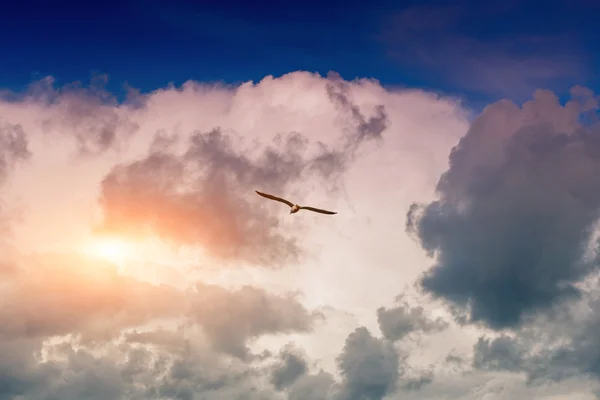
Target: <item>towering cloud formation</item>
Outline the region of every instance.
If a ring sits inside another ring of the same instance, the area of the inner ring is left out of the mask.
[[[121,232],[152,233],[169,240],[184,244],[200,244],[215,257],[224,260],[242,260],[266,266],[281,266],[285,261],[297,261],[302,250],[293,237],[283,234],[279,229],[279,220],[268,213],[258,199],[251,195],[255,189],[268,188],[269,192],[286,194],[298,179],[315,178],[325,190],[334,188],[363,142],[370,139],[380,139],[389,122],[384,105],[376,103],[373,116],[367,117],[351,99],[349,83],[333,76],[325,85],[327,96],[343,117],[344,134],[328,146],[318,140],[316,150],[309,154],[311,142],[305,135],[297,132],[276,135],[272,145],[261,146],[256,156],[256,149],[244,146],[241,135],[217,127],[207,132],[195,132],[188,136],[183,153],[173,150],[177,138],[161,135],[157,136],[145,158],[133,162],[116,166],[103,181],[101,203],[105,214],[104,228]]]
[[[419,91],[389,91],[370,79],[351,82],[301,72],[232,87],[191,82],[138,96],[136,104],[118,103],[100,87],[54,89],[51,79],[40,82],[27,93],[0,101],[0,179],[16,173],[2,192],[8,200],[21,199],[26,206],[24,223],[15,229],[15,250],[3,239],[0,246],[0,399],[203,399],[380,400],[401,390],[425,387],[432,375],[408,379],[406,355],[397,350],[407,333],[432,332],[443,328],[422,309],[400,306],[379,311],[383,337],[372,334],[373,314],[380,298],[398,293],[392,282],[363,310],[350,310],[359,296],[349,280],[345,282],[337,268],[350,277],[368,274],[377,284],[379,265],[398,251],[397,238],[381,241],[367,229],[377,225],[396,233],[398,203],[407,201],[406,192],[429,196],[430,181],[445,162],[443,155],[465,129],[465,114],[456,102]],[[169,243],[204,249],[210,266],[192,264],[193,272],[183,269],[196,260],[162,259],[146,271],[153,248],[140,243],[117,272],[114,266],[79,255],[79,235],[90,230],[97,199],[101,210],[101,228],[122,237],[149,235]],[[326,222],[312,215],[284,220],[282,210],[253,194],[258,188],[299,201],[332,202],[351,211]],[[335,307],[357,314],[332,330],[317,308],[339,298]],[[323,256],[297,267],[285,268],[304,255],[307,244],[327,243]],[[161,280],[175,271],[183,277],[178,288]],[[305,342],[280,351],[280,345],[296,338]],[[288,292],[301,287],[311,290],[303,297]],[[325,337],[314,337],[316,327],[327,332]],[[415,169],[424,180],[403,173]],[[319,346],[328,347],[326,356],[314,350]],[[450,127],[442,136],[434,126]],[[336,196],[345,188],[347,200]],[[243,266],[223,272],[227,265]],[[27,159],[22,170],[13,167]],[[400,191],[387,181],[402,184]],[[260,267],[280,267],[277,272]]]
[[[518,326],[529,315],[546,310],[561,301],[579,296],[580,292],[576,284],[598,268],[598,253],[584,257],[584,252],[599,216],[600,190],[597,180],[600,175],[600,129],[592,117],[599,104],[591,91],[575,87],[570,101],[564,107],[550,91],[537,90],[533,99],[520,107],[508,101],[501,101],[487,107],[450,154],[450,168],[441,178],[437,187],[439,199],[425,206],[413,205],[408,214],[408,230],[417,234],[424,249],[436,257],[436,263],[423,277],[421,283],[425,290],[452,303],[459,310],[468,311],[470,321],[482,322],[495,329]]]

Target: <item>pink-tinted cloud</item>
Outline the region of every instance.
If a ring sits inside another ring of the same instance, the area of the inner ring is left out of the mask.
[[[371,139],[382,140],[382,134],[389,124],[384,105],[377,104],[373,115],[368,118],[350,98],[348,84],[333,76],[326,85],[327,97],[339,111],[344,122],[345,133],[339,142],[330,147],[320,142],[314,155],[307,155],[311,141],[299,132],[278,134],[271,145],[261,146],[257,157],[251,156],[252,148],[242,147],[241,135],[226,132],[217,127],[208,132],[195,132],[188,136],[183,153],[174,151],[173,136],[158,136],[145,157],[133,162],[116,166],[103,181],[100,202],[104,212],[103,229],[124,234],[153,234],[179,244],[200,245],[211,255],[221,260],[242,260],[265,266],[282,266],[286,261],[295,262],[302,256],[302,249],[294,237],[281,232],[279,220],[266,211],[269,204],[254,195],[255,189],[283,195],[300,179],[312,179],[322,185],[323,191],[336,188],[340,178],[353,160],[362,143]]]
[[[47,246],[75,247],[79,241],[64,237],[71,220],[79,220],[75,233],[87,233],[92,223],[93,207],[99,199],[102,227],[123,235],[151,235],[177,245],[201,248],[212,256],[210,270],[241,264],[225,287],[220,274],[199,283],[189,290],[143,282],[133,277],[152,274],[138,266],[124,265],[125,276],[105,264],[69,254],[23,256],[0,247],[0,354],[0,381],[7,398],[50,399],[78,398],[183,399],[335,399],[369,390],[368,385],[378,385],[375,396],[392,391],[394,376],[387,367],[373,362],[391,343],[360,330],[361,341],[341,356],[362,366],[354,372],[344,366],[342,381],[298,357],[274,357],[261,349],[265,340],[275,355],[282,335],[298,334],[299,339],[309,337],[316,321],[322,318],[302,297],[284,293],[297,285],[323,292],[323,299],[356,297],[355,288],[372,291],[381,259],[393,260],[385,246],[396,249],[397,222],[384,206],[399,212],[397,183],[408,200],[410,192],[425,192],[413,175],[422,176],[446,163],[443,155],[465,127],[464,111],[454,101],[418,91],[388,91],[372,80],[343,81],[300,72],[233,87],[189,82],[181,88],[170,87],[136,97],[134,106],[116,104],[98,90],[56,90],[41,83],[26,96],[0,102],[0,117],[12,126],[21,126],[28,136],[29,162],[6,171],[15,178],[1,195],[8,201],[22,196],[27,204],[25,229],[18,232],[20,250],[30,252],[36,232],[45,230]],[[286,208],[256,196],[254,189],[269,191],[303,202],[350,208],[348,202],[363,208],[338,220],[322,220],[310,214],[285,220]],[[323,237],[323,227],[355,238],[356,247],[330,238],[322,243],[334,243],[325,257],[310,262],[331,272],[317,277],[302,275],[309,262],[297,269],[298,279],[283,268],[278,271],[247,267],[248,262],[261,266],[288,266]],[[356,222],[369,213],[369,221],[386,220],[392,229],[386,235],[392,244],[378,247],[376,261],[364,256],[362,238],[378,243],[381,239]],[[348,332],[339,327],[328,332],[321,346],[343,340]],[[204,266],[195,264],[183,284],[193,286]],[[268,275],[280,288],[276,294],[257,284]],[[357,277],[358,265],[371,278],[350,286],[349,278]],[[377,381],[368,372],[373,366],[386,372],[385,382]],[[353,191],[349,200],[338,197],[349,180]],[[73,150],[96,155],[72,160]],[[334,257],[349,247],[347,260]],[[165,271],[180,267],[163,260]],[[255,272],[258,278],[250,284],[244,278]],[[282,369],[278,379],[270,379],[276,367]],[[372,160],[384,163],[392,162],[387,170]],[[132,259],[150,257],[145,254],[133,254]],[[394,353],[384,355],[393,362]]]
[[[208,133],[196,133],[189,141],[189,148],[182,154],[174,154],[165,150],[152,151],[143,159],[129,164],[116,166],[103,181],[100,203],[104,211],[104,219],[102,229],[123,234],[155,234],[164,239],[187,245],[200,244],[211,255],[220,259],[241,259],[267,266],[280,266],[287,260],[293,261],[298,258],[300,250],[294,239],[278,231],[278,220],[267,212],[264,201],[259,202],[258,196],[251,196],[256,189],[284,193],[291,182],[296,179],[311,166],[311,160],[305,161],[301,155],[305,148],[305,143],[301,136],[294,134],[288,136],[280,148],[269,146],[258,160],[253,160],[234,147],[233,137],[215,130]]]
[[[37,110],[36,121],[26,121],[40,124],[45,134],[52,138],[62,137],[66,133],[76,140],[78,152],[82,155],[96,155],[107,151],[121,148],[127,144],[127,140],[138,130],[139,126],[129,118],[130,109],[134,107],[130,104],[119,104],[114,95],[103,88],[108,78],[103,75],[94,77],[88,87],[84,87],[81,82],[77,82],[57,88],[53,77],[48,77],[33,83],[25,93],[17,95],[9,93],[2,96],[14,106],[25,105],[31,110]],[[9,120],[15,117],[11,116]]]
[[[183,292],[167,285],[157,286],[120,275],[109,265],[72,255],[57,255],[45,254],[26,260],[12,260],[5,263],[2,288],[4,294],[0,302],[0,339],[7,340],[21,338],[41,338],[71,334],[80,335],[84,341],[106,341],[119,336],[124,329],[144,326],[152,321],[186,318],[193,324],[199,324],[218,351],[225,351],[241,356],[246,355],[247,350],[245,346],[248,340],[270,333],[302,331],[310,331],[313,321],[319,315],[312,314],[301,305],[296,298],[272,295],[259,288],[246,287],[238,291],[230,291],[217,286],[198,283],[193,292]]]
[[[2,284],[4,294],[1,299],[0,316],[1,325],[0,336],[4,339],[27,337],[36,338],[70,334],[82,334],[85,338],[105,340],[119,335],[122,329],[147,323],[153,319],[175,317],[181,312],[179,308],[183,297],[170,287],[158,287],[118,275],[115,269],[107,265],[74,256],[63,256],[46,254],[30,261],[24,266],[13,263]]]

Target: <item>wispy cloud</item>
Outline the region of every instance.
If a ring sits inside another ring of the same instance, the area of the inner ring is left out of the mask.
[[[572,84],[586,79],[589,73],[587,51],[579,44],[575,32],[567,29],[550,34],[541,32],[508,22],[506,27],[498,26],[497,21],[512,18],[518,13],[525,13],[517,2],[487,3],[459,2],[458,4],[441,6],[427,5],[410,7],[391,16],[384,25],[381,36],[390,56],[400,63],[440,77],[440,84],[452,88],[519,100],[523,100],[539,87],[565,90]]]

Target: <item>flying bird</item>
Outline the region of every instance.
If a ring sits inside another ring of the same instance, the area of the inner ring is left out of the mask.
[[[282,198],[278,197],[268,194],[256,191],[257,194],[263,197],[273,200],[281,202],[287,205],[291,208],[290,214],[296,213],[302,209],[330,215],[337,214],[336,212],[329,211],[316,208],[307,206],[300,206]]]

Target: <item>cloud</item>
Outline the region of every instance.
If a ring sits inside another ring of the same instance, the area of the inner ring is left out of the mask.
[[[432,383],[434,379],[433,371],[426,371],[426,372],[417,377],[411,378],[407,378],[402,385],[402,389],[409,391],[420,391],[423,387]]]
[[[401,397],[408,393],[417,392],[434,381],[434,370],[414,371],[408,361],[409,354],[394,347],[393,342],[384,337],[380,338],[374,337],[366,327],[360,326],[352,331],[346,338],[344,345],[336,359],[340,378],[336,379],[330,374],[321,370],[315,373],[310,370],[300,350],[286,346],[281,350],[278,361],[272,369],[271,381],[278,390],[284,391],[292,399],[337,400],[366,399],[370,400]]]
[[[31,156],[28,146],[27,136],[20,124],[13,124],[0,121],[0,184],[3,184],[6,180],[8,175],[16,164],[20,162],[25,161]]]
[[[41,108],[43,117],[41,123],[45,133],[49,135],[59,135],[68,132],[76,141],[79,153],[83,155],[97,155],[112,149],[118,149],[125,145],[129,139],[140,127],[129,118],[130,106],[126,104],[119,104],[114,96],[103,88],[109,79],[105,74],[92,77],[89,87],[84,87],[79,81],[59,88],[54,87],[55,79],[48,77],[31,85],[27,96],[20,100]]]
[[[0,116],[0,188],[4,185],[15,168],[18,164],[23,163],[30,159],[31,155],[28,144],[28,137],[21,125],[3,121]],[[18,216],[17,210],[5,201],[4,196],[0,196],[0,234],[6,237],[11,233],[11,225]]]
[[[81,192],[66,191],[61,204],[73,203],[74,198],[91,203],[97,200],[88,197],[101,174],[105,179],[100,196],[107,227],[122,228],[126,233],[145,232],[169,241],[206,247],[205,251],[220,260],[249,262],[277,267],[306,255],[301,221],[296,221],[296,230],[287,230],[286,221],[273,220],[283,209],[253,198],[255,189],[273,192],[300,202],[307,201],[325,206],[347,205],[348,198],[342,200],[349,170],[353,169],[357,161],[386,140],[389,152],[407,153],[417,147],[434,151],[436,162],[421,160],[429,170],[444,160],[438,157],[464,126],[465,113],[454,99],[445,99],[419,91],[388,91],[373,79],[359,79],[351,82],[304,72],[296,72],[276,78],[269,76],[259,81],[234,86],[189,81],[177,88],[172,86],[136,96],[135,103],[119,103],[103,89],[104,80],[85,88],[80,84],[58,88],[51,78],[39,81],[25,94],[16,94],[0,103],[0,114],[8,123],[21,126],[29,133],[33,163],[28,168],[13,191],[30,203],[41,197],[49,197],[58,203],[58,184],[85,185]],[[172,187],[156,188],[162,178],[148,174],[143,186],[137,187],[141,167],[160,169],[164,175],[185,167],[186,175],[173,178],[177,193],[168,192]],[[425,114],[448,118],[450,135],[438,135],[428,128],[433,123]],[[24,187],[24,179],[34,179],[51,165],[56,177],[46,180],[48,186]],[[134,187],[155,201],[156,209],[128,190]],[[114,139],[105,146],[94,132],[106,129]],[[213,236],[201,231],[198,216],[219,232]],[[119,214],[131,211],[135,205],[141,209],[129,223]],[[167,200],[185,204],[178,211],[159,209],[169,204]],[[213,208],[197,208],[194,200],[206,200]],[[73,159],[72,150],[97,156]],[[85,112],[67,112],[67,104],[85,108]],[[430,136],[440,140],[433,150],[426,143]],[[224,206],[217,209],[211,196],[218,196]],[[53,215],[48,212],[42,225],[49,226]],[[238,220],[227,211],[243,212]],[[34,215],[40,207],[33,207],[29,213]],[[203,186],[211,178],[211,188]],[[204,167],[192,157],[207,163]],[[166,218],[155,218],[164,211]]]
[[[306,146],[305,140],[298,134],[291,134],[280,140],[280,148],[268,147],[256,161],[234,148],[234,138],[216,129],[207,133],[196,133],[189,141],[189,146],[183,154],[174,154],[163,149],[153,150],[143,159],[115,167],[102,182],[102,193],[100,202],[104,212],[103,230],[126,234],[131,233],[138,235],[153,234],[179,244],[200,244],[215,257],[221,259],[240,259],[259,264],[278,265],[289,259],[298,259],[300,250],[294,239],[284,236],[278,231],[279,221],[265,211],[264,202],[259,203],[256,195],[249,200],[249,195],[265,187],[276,193],[285,192],[289,184],[299,177],[308,164],[301,155]]]
[[[392,308],[381,307],[377,309],[377,317],[380,329],[385,338],[392,341],[397,341],[414,332],[426,334],[440,332],[448,327],[448,323],[439,317],[434,319],[428,317],[425,312],[424,308],[420,306],[412,307],[405,301],[399,306]]]
[[[342,111],[350,116],[350,120],[353,126],[351,134],[346,140],[345,150],[352,156],[357,149],[361,142],[371,139],[382,139],[382,134],[389,125],[389,121],[387,113],[383,104],[377,104],[374,109],[375,113],[367,119],[358,106],[352,102],[349,97],[350,85],[346,82],[342,80],[340,76],[334,73],[330,73],[328,77],[331,81],[326,86],[328,96]]]
[[[144,324],[154,319],[176,317],[180,314],[179,305],[183,297],[173,289],[166,286],[155,286],[119,275],[114,268],[108,265],[71,255],[67,256],[46,254],[28,260],[23,258],[11,264],[11,274],[5,275],[1,287],[4,294],[0,300],[0,339],[40,338],[72,334],[81,334],[85,339],[105,341],[119,335],[121,329]]]
[[[146,382],[149,398],[172,396],[179,398],[194,398],[194,393],[218,392],[214,398],[242,393],[247,389],[236,388],[237,383],[251,379],[254,358],[248,356],[247,341],[264,335],[308,331],[315,316],[309,312],[292,297],[277,296],[257,288],[245,287],[233,292],[214,285],[198,283],[193,291],[180,291],[165,285],[157,286],[119,275],[109,266],[72,256],[43,254],[28,261],[21,259],[21,267],[7,270],[0,285],[3,295],[0,301],[0,349],[7,348],[2,354],[11,356],[0,361],[1,394],[9,397],[24,395],[29,399],[78,398],[86,393],[91,398],[117,398],[121,396],[144,396],[137,384]],[[162,323],[175,324],[176,328],[150,328]],[[254,389],[256,383],[247,383]],[[47,354],[41,360],[39,354]]]
[[[278,391],[291,385],[308,372],[308,365],[302,354],[298,354],[300,353],[292,347],[281,349],[279,356],[281,360],[275,367],[272,374],[271,382]]]
[[[517,327],[528,316],[548,309],[560,302],[580,295],[576,284],[598,268],[597,254],[584,258],[584,250],[599,214],[600,194],[595,183],[600,170],[598,124],[582,124],[579,118],[598,107],[589,91],[575,90],[572,100],[563,106],[552,92],[540,90],[535,92],[534,99],[520,107],[508,101],[500,101],[486,108],[451,153],[449,170],[440,178],[437,188],[439,199],[424,206],[413,205],[408,213],[408,230],[416,234],[425,250],[436,257],[435,265],[423,276],[420,283],[425,291],[448,301],[460,311],[468,312],[470,322],[482,322],[494,329]]]
[[[167,286],[156,286],[118,275],[108,266],[76,259],[68,263],[66,256],[43,255],[32,259],[24,268],[9,270],[1,287],[6,296],[2,298],[0,346],[11,357],[0,359],[0,380],[3,384],[1,394],[9,399],[19,395],[29,399],[93,398],[161,398],[196,399],[198,394],[209,400],[235,397],[252,399],[277,398],[277,394],[261,387],[260,381],[268,378],[275,391],[284,391],[290,399],[338,400],[347,399],[381,399],[394,390],[399,379],[399,355],[390,341],[373,337],[365,327],[358,328],[348,336],[338,362],[342,378],[339,382],[325,371],[312,372],[300,348],[286,346],[281,349],[275,364],[268,367],[261,365],[263,357],[248,357],[247,341],[262,335],[308,331],[317,314],[311,314],[292,297],[274,295],[253,287],[229,290],[213,285],[198,283],[194,290],[179,291]],[[424,376],[419,379],[404,379],[402,387],[413,391],[432,379]],[[152,327],[170,321],[171,328]]]
[[[599,343],[595,333],[600,325],[600,315],[598,311],[597,279],[594,279],[593,285],[584,291],[581,298],[558,305],[547,315],[539,315],[510,335],[501,335],[493,338],[482,336],[474,346],[473,367],[480,370],[526,373],[528,385],[538,387],[550,383],[562,382],[575,379],[585,379],[600,380],[600,370],[599,366],[600,354],[597,350]]]
[[[208,132],[195,132],[187,137],[185,150],[178,153],[172,149],[178,138],[158,134],[145,158],[116,166],[102,182],[101,204],[104,214],[104,229],[127,233],[133,229],[135,234],[152,233],[180,244],[201,244],[214,257],[224,260],[242,260],[267,266],[278,266],[288,261],[293,262],[300,258],[303,250],[294,238],[283,234],[279,229],[280,221],[267,213],[264,200],[254,196],[254,190],[263,190],[282,195],[289,191],[294,182],[313,177],[326,189],[337,189],[339,179],[349,166],[361,144],[368,139],[382,139],[382,133],[390,125],[384,104],[375,104],[374,115],[368,118],[352,100],[348,83],[333,77],[326,81],[327,97],[340,109],[347,132],[342,135],[340,142],[329,146],[317,140],[313,155],[309,155],[311,141],[304,135],[297,132],[275,135],[272,145],[256,148],[244,146],[242,135],[215,127]]]
[[[347,337],[342,354],[338,358],[338,365],[343,379],[338,397],[341,400],[356,400],[361,399],[380,400],[395,390],[399,374],[399,355],[389,341],[378,339],[372,336],[370,332],[364,327],[359,327]]]
[[[332,375],[324,371],[320,371],[317,373],[304,375],[294,382],[287,393],[289,400],[302,400],[306,399],[315,400],[328,400],[332,398],[334,391],[334,387],[335,381]]]
[[[257,389],[258,374],[251,365],[226,359],[204,347],[192,338],[179,335],[179,348],[167,350],[123,343],[104,345],[102,353],[86,348],[82,348],[75,343],[64,341],[45,347],[50,355],[48,360],[40,362],[28,357],[30,353],[26,343],[21,344],[12,342],[13,347],[4,349],[3,354],[11,354],[11,359],[0,360],[0,380],[3,384],[0,398],[10,399],[20,396],[29,399],[76,399],[80,398],[101,399],[111,398],[152,399],[168,398],[183,399],[196,399],[200,393],[204,399],[242,398],[247,399],[272,398],[273,392]]]
[[[281,296],[270,294],[262,289],[247,286],[235,291],[229,291],[214,285],[197,284],[190,312],[191,318],[201,324],[208,335],[209,339],[216,349],[241,357],[246,356],[248,349],[244,346],[248,340],[267,334],[299,332],[307,332],[311,330],[313,321],[321,314],[308,312],[293,295]]]
[[[520,348],[511,337],[503,335],[491,340],[482,336],[474,346],[474,355],[473,364],[474,368],[483,369],[514,371],[522,371],[524,360],[524,349]]]
[[[278,390],[284,390],[290,399],[331,400],[345,400],[360,399],[379,400],[395,395],[397,389],[407,392],[418,391],[423,387],[433,382],[433,372],[429,371],[409,377],[408,372],[410,368],[407,362],[407,355],[401,355],[391,342],[385,338],[375,338],[366,327],[362,326],[357,328],[347,336],[344,345],[336,359],[340,377],[338,381],[331,375],[321,370],[316,373],[309,372],[307,364],[297,349],[286,347],[280,353],[280,361],[275,365],[271,381]]]
[[[0,360],[0,397],[31,399],[96,398],[151,399],[305,399],[340,400],[365,394],[371,398],[428,387],[431,375],[409,377],[407,355],[398,353],[391,341],[371,335],[366,329],[377,329],[374,313],[382,298],[396,294],[406,271],[386,275],[387,284],[363,301],[356,290],[369,290],[362,276],[381,282],[379,265],[403,253],[405,248],[371,235],[372,229],[391,229],[382,236],[393,238],[398,228],[393,216],[411,199],[429,197],[431,180],[446,163],[443,156],[466,126],[466,115],[457,102],[419,91],[389,91],[373,80],[363,79],[350,82],[298,71],[284,76],[233,86],[193,82],[136,95],[135,104],[118,102],[101,88],[55,88],[52,80],[39,81],[28,93],[0,101],[0,116],[11,128],[19,126],[27,135],[27,164],[13,168],[26,158],[9,158],[11,180],[2,193],[7,202],[17,199],[26,205],[24,223],[15,227],[15,245],[21,253],[9,251],[8,241],[0,241],[0,353],[9,356]],[[135,247],[119,268],[72,254],[91,232],[94,224]],[[332,204],[342,217],[325,220],[309,213],[291,219],[281,217],[288,211],[255,195],[258,188],[308,204]],[[318,332],[312,331],[316,321],[324,317],[314,310],[330,306],[344,310],[343,326],[330,322]],[[180,276],[177,287],[160,283],[170,274]],[[412,274],[420,267],[419,249],[413,244],[416,262]],[[201,260],[187,256],[198,249]],[[293,350],[281,344],[294,341]],[[336,269],[343,264],[345,277]],[[449,128],[441,135],[436,127]]]
[[[157,320],[175,320],[183,318],[203,328],[209,340],[216,350],[244,356],[247,351],[245,345],[248,340],[267,334],[285,333],[310,330],[313,320],[321,315],[311,313],[302,306],[293,295],[277,296],[260,289],[247,286],[234,292],[215,285],[208,285],[198,282],[194,290],[181,291],[167,285],[154,285],[118,274],[114,267],[77,256],[44,254],[29,261],[20,260],[22,265],[8,269],[1,287],[4,293],[0,302],[0,339],[13,340],[20,338],[41,338],[71,334],[82,335],[82,341],[105,341],[118,337],[124,329],[142,326]]]

